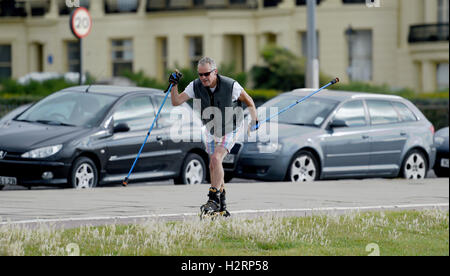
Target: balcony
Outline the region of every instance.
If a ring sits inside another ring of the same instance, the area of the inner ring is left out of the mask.
[[[414,25],[410,26],[410,29],[408,39],[408,43],[434,42],[445,41],[449,41],[449,26],[447,22],[443,24],[432,24]]]
[[[147,11],[177,10],[198,9],[253,9],[257,8],[257,0],[148,0],[147,5]]]
[[[197,0],[94,0],[101,1],[101,5],[105,14],[132,13],[136,13],[139,9],[140,5],[144,5],[147,12],[164,11],[191,10],[217,10],[221,9],[228,10],[235,10],[239,9],[248,10],[257,9],[259,4],[264,8],[275,8],[285,0]],[[50,12],[52,4],[56,4],[57,13],[60,15],[68,15],[75,9],[67,7],[66,0],[0,0],[0,17],[12,17],[43,16]],[[80,5],[90,10],[93,0],[79,0]],[[294,0],[293,3],[297,6],[305,6],[308,0]],[[316,0],[317,6],[324,0]]]

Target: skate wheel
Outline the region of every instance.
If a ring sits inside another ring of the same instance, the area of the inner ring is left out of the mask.
[[[223,211],[219,213],[221,214],[220,215],[224,217],[229,217],[232,215],[227,211]]]

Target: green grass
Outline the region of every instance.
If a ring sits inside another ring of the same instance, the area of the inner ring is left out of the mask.
[[[76,244],[82,255],[187,255],[204,256],[230,255],[235,256],[244,255],[248,256],[283,255],[367,255],[371,253],[365,249],[370,243],[378,246],[380,255],[449,255],[449,211],[432,210],[408,211],[369,213],[353,213],[345,215],[326,215],[306,217],[292,217],[282,218],[267,216],[253,219],[237,218],[199,221],[195,219],[178,222],[169,222],[150,220],[144,224],[120,226],[114,225],[99,227],[86,227],[64,230],[43,225],[33,230],[16,226],[0,226],[0,255],[68,255],[68,244]]]

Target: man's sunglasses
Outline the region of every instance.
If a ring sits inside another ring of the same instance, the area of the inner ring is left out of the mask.
[[[198,74],[201,78],[203,76],[207,77],[215,70],[210,71],[205,73],[198,73]]]

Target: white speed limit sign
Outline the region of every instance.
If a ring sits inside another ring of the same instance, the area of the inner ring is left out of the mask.
[[[83,38],[89,35],[90,32],[92,27],[92,19],[87,9],[83,7],[80,7],[75,10],[72,14],[71,18],[70,19],[70,27],[73,34],[78,38]]]

